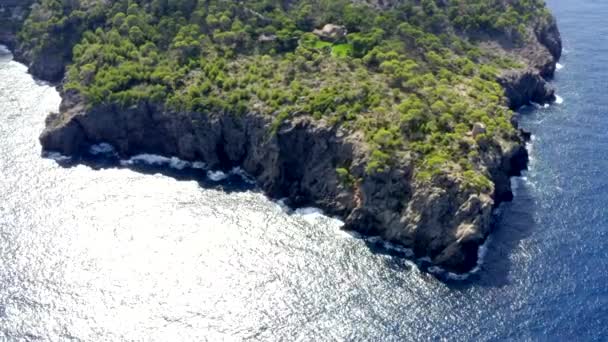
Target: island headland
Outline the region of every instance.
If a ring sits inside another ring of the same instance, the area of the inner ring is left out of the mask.
[[[95,144],[109,143],[121,157],[150,153],[206,163],[213,170],[240,167],[256,179],[260,188],[272,198],[286,198],[289,206],[315,206],[343,219],[346,229],[379,237],[412,249],[418,258],[428,257],[433,264],[451,272],[464,273],[477,264],[478,250],[491,232],[493,208],[512,198],[510,180],[527,167],[526,132],[519,130],[512,110],[531,102],[548,103],[555,100],[554,90],[546,82],[553,77],[562,49],[558,26],[542,1],[526,0],[493,1],[294,1],[116,1],[0,0],[0,43],[7,45],[35,77],[57,84],[63,99],[58,113],[50,113],[40,139],[43,149],[77,157]]]

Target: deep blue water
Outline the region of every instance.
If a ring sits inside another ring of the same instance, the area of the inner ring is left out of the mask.
[[[251,188],[235,188],[223,182],[224,191],[201,170],[189,170],[186,177],[161,175],[150,169],[140,172],[124,168],[94,169],[84,164],[65,168],[41,156],[37,139],[48,111],[58,109],[59,97],[53,88],[33,81],[6,53],[0,55],[0,340],[164,341],[319,340],[415,341],[432,340],[483,341],[506,340],[608,340],[608,213],[608,95],[608,2],[595,0],[549,0],[549,5],[557,16],[565,44],[565,53],[554,84],[564,102],[544,109],[523,109],[520,123],[535,135],[530,146],[532,161],[525,178],[515,179],[516,195],[514,202],[505,205],[480,272],[464,283],[447,284],[417,270],[411,263],[388,254],[371,251],[366,242],[339,231],[340,223],[309,210],[290,213]]]

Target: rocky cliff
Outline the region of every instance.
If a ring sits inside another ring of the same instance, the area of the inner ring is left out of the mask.
[[[296,116],[282,123],[275,135],[271,133],[272,119],[255,112],[242,115],[218,114],[205,115],[197,112],[175,112],[159,104],[144,102],[128,108],[115,105],[88,106],[77,92],[64,92],[60,112],[48,116],[45,129],[40,138],[43,148],[76,156],[87,151],[90,145],[103,142],[111,143],[122,157],[143,153],[152,153],[205,162],[211,168],[227,169],[239,165],[256,179],[261,189],[274,198],[287,198],[292,206],[315,205],[329,213],[344,218],[345,228],[369,235],[375,235],[413,249],[417,257],[429,257],[433,263],[453,272],[466,272],[476,265],[478,247],[484,242],[491,230],[492,210],[502,201],[512,199],[509,177],[517,175],[526,167],[527,159],[523,136],[495,145],[489,144],[484,149],[479,161],[491,176],[494,186],[486,192],[468,188],[459,177],[444,175],[422,183],[414,177],[412,159],[404,154],[396,167],[369,174],[365,169],[370,150],[360,133],[305,116]],[[548,102],[554,98],[554,93],[545,80],[552,76],[561,52],[561,42],[555,21],[537,23],[532,29],[534,39],[523,47],[505,49],[505,53],[516,55],[528,65],[524,70],[504,72],[499,78],[513,109],[529,102]],[[30,62],[30,70],[38,77],[49,79],[45,64],[56,65],[56,61],[42,58]],[[348,167],[351,173],[349,180],[342,177],[335,170],[340,167]]]

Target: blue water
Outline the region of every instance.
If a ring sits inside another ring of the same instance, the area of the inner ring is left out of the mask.
[[[549,0],[549,5],[558,18],[566,50],[554,83],[564,102],[545,109],[523,109],[520,123],[535,135],[530,147],[532,162],[524,178],[515,179],[516,200],[503,206],[499,224],[490,241],[481,271],[464,283],[445,283],[419,271],[405,260],[370,248],[367,242],[339,231],[340,223],[309,209],[290,213],[252,188],[235,189],[212,180],[202,170],[188,169],[186,177],[156,173],[154,169],[96,168],[87,165],[61,166],[53,160],[42,158],[37,140],[47,112],[58,108],[59,96],[53,88],[33,81],[22,66],[10,60],[10,55],[0,52],[0,340],[85,341],[287,341],[526,340],[608,340],[608,262],[607,258],[608,204],[608,2],[592,0]]]

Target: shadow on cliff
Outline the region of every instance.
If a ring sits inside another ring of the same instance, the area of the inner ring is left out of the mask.
[[[489,242],[485,245],[486,250],[480,270],[475,273],[469,274],[466,279],[456,279],[446,274],[433,275],[429,272],[433,265],[427,260],[413,260],[408,257],[407,252],[395,248],[380,242],[366,240],[366,244],[372,253],[391,256],[384,261],[387,268],[406,272],[411,271],[413,265],[405,260],[414,261],[425,276],[431,281],[441,281],[453,290],[466,290],[473,287],[502,287],[510,284],[509,276],[514,267],[512,257],[520,245],[521,241],[530,236],[535,228],[534,215],[536,208],[536,204],[528,186],[522,178],[514,178],[516,188],[514,201],[503,203],[495,215],[495,221]]]
[[[534,198],[530,192],[530,186],[521,178],[517,178],[513,181],[516,185],[515,197],[512,202],[503,203],[496,215],[496,219],[483,263],[479,272],[473,275],[464,282],[448,282],[449,286],[455,290],[473,287],[502,287],[510,284],[510,274],[516,266],[513,262],[513,255],[520,246],[521,242],[530,236],[535,228],[534,214],[538,208]]]
[[[77,159],[67,158],[54,159],[60,167],[70,168],[82,165],[87,166],[94,170],[115,169],[125,169],[147,175],[153,175],[160,174],[174,179],[178,181],[194,181],[201,187],[207,189],[217,189],[229,193],[240,192],[257,189],[255,184],[245,179],[240,175],[229,170],[214,170],[213,172],[221,179],[213,180],[208,176],[208,170],[189,167],[185,167],[181,169],[171,167],[167,165],[159,165],[140,163],[134,163],[127,165],[121,164],[120,159],[112,158],[87,156],[83,156]],[[47,157],[43,153],[43,157]]]

